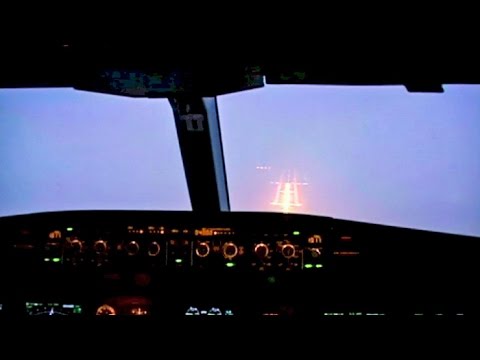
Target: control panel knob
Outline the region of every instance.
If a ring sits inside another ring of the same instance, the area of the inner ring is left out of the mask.
[[[195,250],[196,255],[199,257],[203,258],[209,255],[210,249],[209,245],[205,242],[202,242],[198,244]]]
[[[80,240],[76,239],[72,241],[71,242],[70,244],[72,249],[75,253],[80,253],[82,249],[83,246]]]
[[[295,256],[295,250],[296,252],[294,245],[290,244],[286,244],[282,246],[281,251],[281,252],[284,257],[284,258],[289,259]]]
[[[139,244],[135,241],[131,241],[127,244],[126,249],[127,253],[130,257],[131,256],[137,255],[140,249],[140,248]]]
[[[105,241],[101,240],[98,240],[94,243],[93,248],[95,252],[95,253],[99,255],[104,254],[107,252],[107,245]]]
[[[267,245],[263,243],[259,243],[261,244],[257,244],[254,249],[255,254],[261,259],[265,259],[268,255],[269,254],[269,250],[268,245]]]
[[[160,252],[161,248],[159,244],[156,242],[154,241],[150,243],[148,249],[148,255],[153,257],[158,255]]]
[[[317,257],[321,256],[321,250],[318,248],[313,248],[311,249],[310,250],[310,254],[312,258],[319,258]]]
[[[238,253],[238,247],[233,242],[229,242],[225,244],[223,248],[223,254],[225,258],[230,259],[234,258]]]

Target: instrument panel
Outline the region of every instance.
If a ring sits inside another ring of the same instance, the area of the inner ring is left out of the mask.
[[[313,318],[415,316],[463,316],[475,313],[478,296],[470,285],[479,274],[473,260],[480,247],[479,238],[467,237],[353,222],[325,217],[266,213],[232,213],[200,214],[189,212],[150,211],[69,211],[23,215],[0,218],[2,232],[0,246],[0,281],[4,295],[1,299],[0,316],[9,315],[33,317],[86,317],[105,318],[116,316],[163,318],[253,318],[262,317]]]
[[[10,249],[12,255],[21,257],[27,255],[35,262],[51,268],[102,268],[111,269],[117,267],[146,267],[158,270],[211,270],[234,269],[258,271],[312,271],[322,268],[325,259],[334,254],[327,246],[333,235],[328,217],[315,223],[295,224],[293,216],[284,216],[287,221],[276,224],[260,223],[252,216],[247,225],[231,219],[227,221],[220,219],[208,226],[201,222],[195,223],[184,213],[186,222],[173,223],[160,217],[149,221],[143,218],[139,223],[135,218],[123,219],[120,215],[117,223],[105,223],[101,224],[81,222],[75,217],[51,224],[43,223],[38,226],[19,228],[11,235],[14,239]]]

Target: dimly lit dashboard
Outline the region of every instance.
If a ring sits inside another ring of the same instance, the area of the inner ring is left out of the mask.
[[[158,318],[251,317],[326,317],[457,316],[475,315],[479,298],[473,285],[478,278],[479,271],[473,259],[480,248],[478,238],[428,232],[352,222],[323,217],[264,213],[238,213],[198,214],[189,212],[135,211],[73,211],[14,216],[1,218],[1,282],[0,313],[4,316],[62,316],[81,317],[138,316]]]

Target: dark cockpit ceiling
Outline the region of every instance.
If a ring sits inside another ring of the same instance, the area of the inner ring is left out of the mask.
[[[194,94],[202,96],[213,96],[270,84],[390,85],[405,85],[408,91],[419,92],[441,92],[443,84],[480,84],[480,72],[478,68],[478,56],[470,45],[446,40],[439,35],[435,38],[424,39],[419,37],[386,41],[383,37],[370,38],[354,37],[338,38],[312,33],[308,37],[299,38],[306,34],[292,34],[294,41],[283,43],[279,40],[273,44],[249,39],[219,45],[212,41],[194,41],[186,36],[175,35],[159,39],[145,34],[130,39],[119,36],[94,36],[82,38],[59,34],[40,35],[6,40],[2,45],[2,77],[0,81],[0,88],[35,87],[71,87],[101,91],[101,82],[105,71],[121,71],[141,73],[148,76],[176,77],[176,94]],[[172,95],[171,89],[162,87],[162,91],[148,94],[137,94],[128,96],[144,96],[167,97]]]

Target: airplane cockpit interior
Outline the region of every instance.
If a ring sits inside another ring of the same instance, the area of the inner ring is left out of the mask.
[[[463,69],[444,75],[422,68],[413,73],[341,70],[313,63],[221,62],[202,65],[192,60],[166,61],[153,52],[94,49],[83,55],[81,44],[65,40],[42,44],[42,56],[27,66],[15,57],[7,57],[0,83],[0,318],[57,318],[88,319],[133,318],[198,322],[209,319],[312,319],[319,322],[335,319],[457,319],[480,316],[480,296],[478,291],[480,240],[480,160],[480,81]]]

